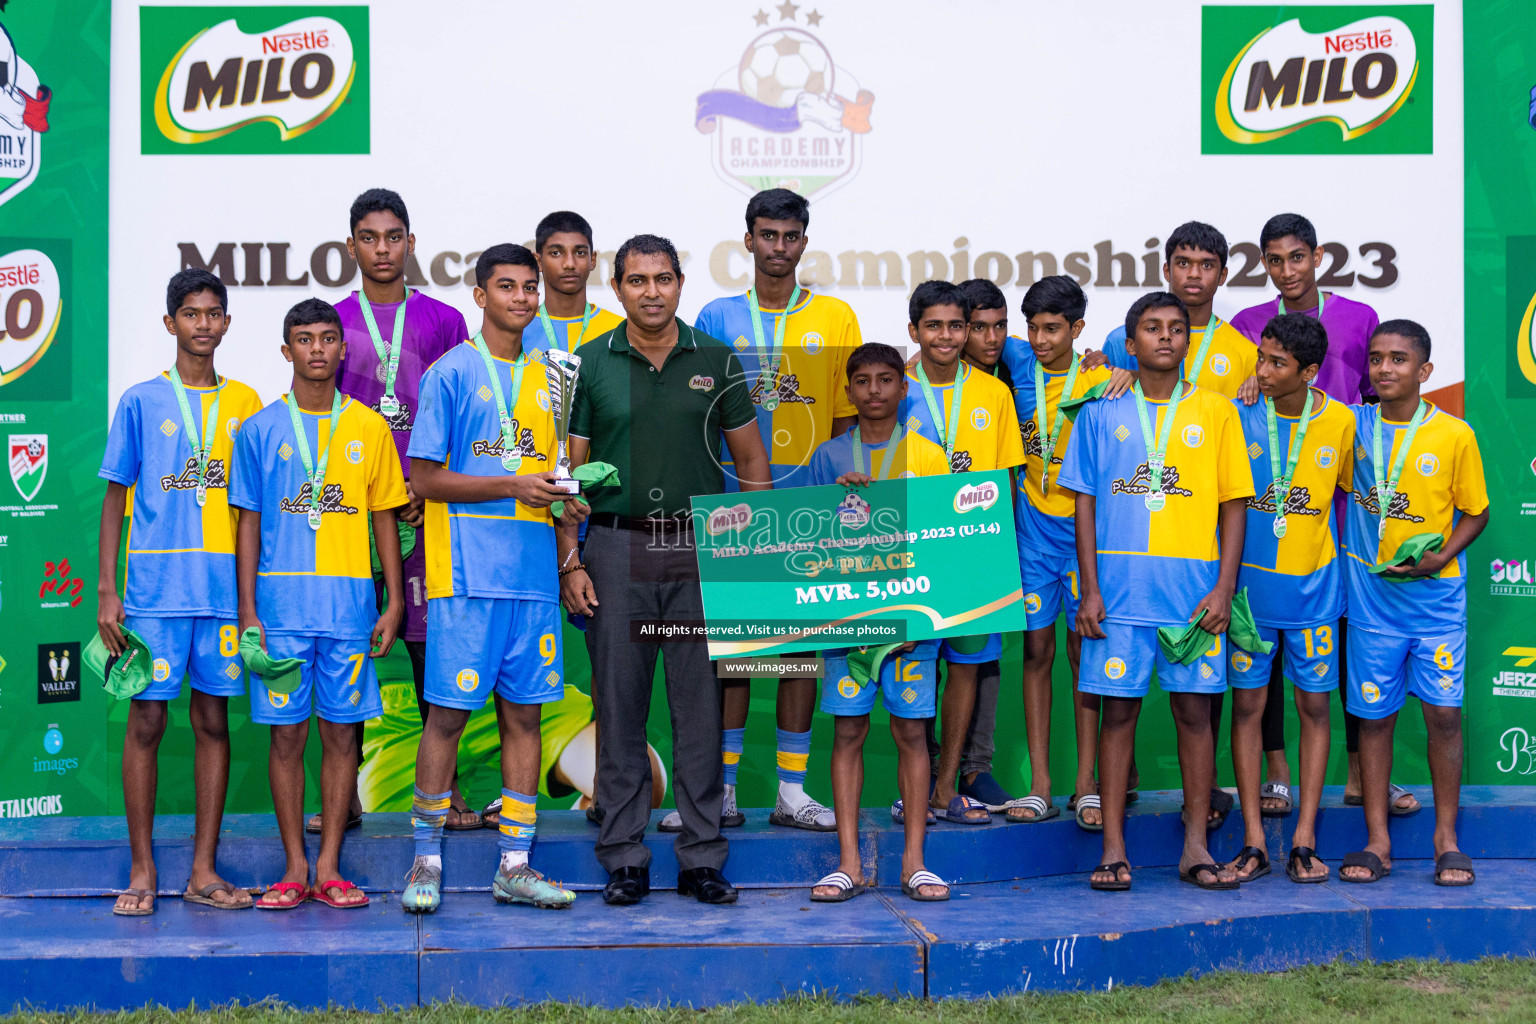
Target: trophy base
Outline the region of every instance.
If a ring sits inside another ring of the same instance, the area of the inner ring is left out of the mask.
[[[558,478],[550,482],[553,487],[563,490],[568,494],[575,496],[580,494],[581,490],[581,486],[580,481],[573,478]]]

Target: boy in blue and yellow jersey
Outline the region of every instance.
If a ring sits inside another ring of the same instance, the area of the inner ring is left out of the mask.
[[[1395,721],[1410,692],[1419,697],[1428,735],[1428,759],[1434,788],[1436,884],[1469,886],[1474,880],[1471,859],[1458,850],[1456,832],[1463,745],[1461,716],[1466,652],[1466,549],[1487,525],[1489,503],[1478,444],[1470,426],[1420,398],[1420,386],[1432,373],[1430,336],[1422,326],[1410,320],[1390,320],[1377,327],[1368,344],[1369,377],[1381,404],[1354,406],[1354,493],[1345,522],[1345,576],[1349,607],[1348,709],[1361,718],[1360,755],[1368,841],[1363,851],[1345,856],[1340,876],[1350,882],[1372,882],[1390,872],[1389,789]]]
[[[996,378],[963,363],[962,357],[969,335],[970,300],[958,286],[944,281],[927,281],[917,287],[909,301],[909,336],[919,347],[919,358],[906,374],[908,389],[901,413],[904,428],[941,445],[954,473],[1003,469],[1011,470],[1025,459],[1011,392]],[[937,781],[930,803],[946,820],[978,824],[990,821],[990,813],[981,801],[956,793],[960,758],[975,703],[978,666],[999,658],[1001,635],[945,639],[939,655],[947,663]]]
[[[856,414],[846,394],[846,359],[862,340],[853,309],[837,298],[801,290],[796,272],[808,241],[809,205],[805,198],[786,189],[770,189],[757,194],[747,203],[744,245],[754,261],[753,285],[746,294],[713,300],[702,309],[694,327],[730,345],[740,360],[748,382],[775,487],[805,485],[809,460],[820,444],[845,432]],[[833,812],[807,794],[804,787],[817,685],[813,679],[785,679],[777,681],[777,794],[771,823],[817,831],[830,831],[836,828]],[[750,694],[748,681],[724,681],[722,703],[725,792],[721,825],[736,826],[744,822],[736,801],[736,778],[743,750]],[[728,492],[740,487],[724,437],[719,444]],[[680,830],[682,818],[674,812],[663,818],[662,830]]]
[[[1124,838],[1125,800],[1137,718],[1154,669],[1169,699],[1175,721],[1186,811],[1185,841],[1179,867],[1181,879],[1204,888],[1236,889],[1236,872],[1212,864],[1206,845],[1206,821],[1215,750],[1209,723],[1210,695],[1226,690],[1224,646],[1242,551],[1246,501],[1254,492],[1236,411],[1222,395],[1183,383],[1180,368],[1188,349],[1188,318],[1181,299],[1164,291],[1138,298],[1125,317],[1129,352],[1138,359],[1137,382],[1131,394],[1089,404],[1078,417],[1058,485],[1075,493],[1075,525],[1082,593],[1076,626],[1083,637],[1080,690],[1103,697],[1099,751],[1100,795],[1104,829],[1103,862],[1091,875],[1093,889],[1129,889],[1131,880]],[[1158,627],[1183,627],[1194,621],[1214,636],[1211,649],[1189,665],[1169,659],[1158,646]]]
[[[1334,493],[1351,488],[1354,417],[1347,407],[1312,386],[1329,345],[1324,327],[1315,319],[1289,314],[1273,318],[1263,332],[1256,374],[1263,400],[1253,405],[1236,404],[1257,495],[1248,501],[1243,561],[1238,578],[1239,589],[1246,589],[1260,639],[1276,645],[1269,654],[1230,647],[1228,673],[1233,690],[1232,733],[1233,762],[1245,825],[1245,846],[1232,865],[1244,882],[1269,871],[1259,797],[1263,721],[1273,664],[1280,662],[1293,687],[1301,727],[1299,812],[1286,871],[1294,882],[1322,882],[1328,877],[1328,868],[1316,855],[1316,815],[1327,766],[1330,739],[1329,700],[1339,681],[1339,618],[1345,608],[1334,515]]]
[[[1021,309],[1027,321],[1028,342],[1011,338],[1005,349],[1005,360],[1013,365],[1015,403],[1023,438],[1025,462],[1017,482],[1015,508],[1021,576],[1025,597],[1026,621],[1023,691],[1031,775],[1031,793],[1006,807],[1008,821],[1031,823],[1055,817],[1049,766],[1052,669],[1056,650],[1056,621],[1064,612],[1069,626],[1067,656],[1073,679],[1074,720],[1078,746],[1078,769],[1070,809],[1079,814],[1085,826],[1098,827],[1102,819],[1095,791],[1094,771],[1098,728],[1098,698],[1082,699],[1077,690],[1081,640],[1075,628],[1080,591],[1074,531],[1074,500],[1057,485],[1073,425],[1060,404],[1063,399],[1080,399],[1112,377],[1106,365],[1083,371],[1073,346],[1084,325],[1087,297],[1074,279],[1061,275],[1043,278],[1026,290]]]
[[[274,805],[287,862],[283,879],[269,888],[256,905],[263,909],[290,909],[308,898],[347,910],[365,905],[369,898],[339,874],[339,855],[360,753],[354,724],[382,714],[379,685],[372,659],[386,655],[396,639],[405,609],[396,511],[409,500],[389,425],[379,414],[340,393],[336,379],[345,350],[339,313],[323,300],[307,299],[294,306],[284,318],[282,353],[295,367],[291,392],[250,418],[240,433],[229,501],[241,509],[236,550],[241,640],[257,642],[270,660],[298,660],[298,684],[287,693],[270,688],[263,676],[251,675],[251,718],[271,727],[269,770]],[[321,742],[321,838],[313,889],[303,840],[304,756],[312,707],[318,716]],[[373,585],[370,521],[388,595],[385,609],[379,613]]]
[[[1184,301],[1190,316],[1190,353],[1183,366],[1184,380],[1232,399],[1241,398],[1251,404],[1259,395],[1253,379],[1257,356],[1256,345],[1232,325],[1215,314],[1213,304],[1217,290],[1227,279],[1228,244],[1220,231],[1209,224],[1193,221],[1177,226],[1165,243],[1165,262],[1162,269],[1170,291]],[[1136,359],[1127,351],[1125,326],[1119,325],[1105,338],[1104,355],[1111,366],[1136,370]]]
[[[821,879],[811,892],[813,902],[843,902],[866,889],[859,844],[858,820],[864,770],[863,751],[877,689],[887,710],[898,754],[898,775],[903,804],[915,810],[904,818],[905,842],[901,875],[904,892],[916,899],[934,901],[949,898],[949,886],[924,867],[923,852],[927,815],[915,811],[925,804],[929,773],[926,725],[936,712],[938,641],[908,643],[895,650],[877,667],[878,678],[855,678],[849,667],[850,649],[827,650],[821,708],[837,718],[831,770],[840,849],[839,868]],[[901,356],[892,346],[872,342],[856,348],[847,362],[848,395],[858,414],[857,424],[846,433],[821,445],[810,460],[808,484],[863,487],[874,481],[947,474],[949,466],[943,450],[918,433],[904,431],[900,411],[907,388]]]
[[[432,912],[440,905],[442,835],[459,740],[471,714],[494,695],[502,744],[502,788],[499,818],[501,858],[491,886],[496,901],[568,908],[575,894],[549,882],[528,864],[536,829],[541,707],[564,696],[554,523],[549,506],[563,499],[571,516],[582,518],[585,506],[552,483],[557,452],[554,413],[542,354],[525,351],[521,342],[538,309],[539,269],[533,253],[519,244],[488,247],[477,260],[475,300],[485,312],[481,332],[440,359],[424,376],[422,408],[409,450],[417,491],[427,499],[429,611],[425,692],[430,708],[417,756],[413,814],[417,854],[401,904],[408,912]]]
[[[597,265],[592,228],[585,218],[573,211],[555,211],[546,216],[537,224],[534,249],[542,275],[545,291],[544,301],[538,308],[539,327],[527,331],[523,348],[531,353],[555,348],[574,353],[585,343],[613,329],[624,320],[622,316],[592,303],[587,296],[588,282]]]
[[[235,570],[235,510],[227,503],[234,440],[243,421],[261,408],[255,392],[244,384],[216,376],[213,356],[230,324],[225,286],[206,270],[185,270],[173,276],[167,288],[165,326],[178,343],[173,368],[125,391],[111,424],[100,476],[107,481],[99,535],[98,630],[110,656],[125,654],[124,627],[138,635],[152,654],[151,685],[132,699],[124,739],[122,773],[131,858],[129,886],[117,900],[114,914],[144,917],[154,912],[157,877],[152,848],[158,748],[167,724],[167,702],[180,695],[184,676],[191,681],[190,722],[194,733],[197,813],[192,866],[185,899],[223,909],[249,908],[250,896],[218,877],[215,858],[229,769],[227,699],[243,691],[243,669],[237,648]],[[117,565],[124,515],[132,502],[124,597],[117,594]]]

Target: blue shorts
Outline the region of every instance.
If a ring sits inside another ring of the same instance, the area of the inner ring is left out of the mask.
[[[431,599],[429,610],[423,695],[429,703],[454,709],[477,710],[488,702],[493,692],[512,704],[536,705],[560,700],[564,696],[561,608],[555,602],[454,596]]]
[[[1410,691],[1426,704],[1459,708],[1463,704],[1466,630],[1413,639],[1376,633],[1351,623],[1348,628],[1347,689],[1346,705],[1349,712],[1363,718],[1384,718],[1402,709]]]
[[[355,723],[382,715],[383,711],[380,688],[371,651],[371,638],[337,640],[326,637],[267,634],[266,650],[273,659],[299,658],[303,660],[300,686],[291,694],[274,693],[266,689],[259,676],[251,675],[251,719],[259,724],[274,725],[295,724],[308,721],[312,709],[320,718],[333,723]]]
[[[928,641],[919,643],[912,652],[890,656],[883,663],[878,687],[885,708],[894,718],[925,719],[935,717],[937,681],[936,644]],[[877,686],[873,683],[861,688],[849,673],[845,650],[825,651],[825,677],[822,681],[821,711],[835,716],[852,717],[868,714],[873,708]]]
[[[204,617],[160,618],[134,615],[125,617],[124,626],[139,635],[150,650],[152,658],[152,682],[146,690],[133,698],[140,700],[173,700],[181,694],[184,677],[190,677],[191,688],[215,696],[235,696],[245,692],[244,668],[238,653],[239,631],[235,621]]]
[[[1078,584],[1078,564],[1075,552],[1069,555],[1039,550],[1025,545],[1021,539],[1019,557],[1026,615],[1026,630],[1053,627],[1060,614],[1065,613],[1069,629],[1075,630],[1075,622],[1080,600]]]
[[[1284,678],[1300,689],[1316,693],[1331,692],[1338,689],[1339,680],[1338,657],[1338,620],[1303,629],[1279,629],[1258,625],[1260,638],[1277,645],[1269,654],[1244,651],[1229,643],[1228,682],[1234,688],[1253,689],[1269,685],[1273,661],[1283,651]]]
[[[1001,655],[1002,638],[1000,633],[989,634],[983,647],[978,653],[962,653],[954,650],[947,639],[940,642],[938,658],[953,664],[981,664],[999,659]]]
[[[1079,684],[1080,691],[1113,697],[1140,698],[1149,695],[1151,674],[1155,668],[1161,689],[1166,692],[1216,694],[1225,692],[1227,684],[1224,652],[1228,644],[1226,635],[1216,637],[1212,647],[1195,662],[1187,665],[1170,662],[1162,652],[1158,642],[1158,627],[1106,622],[1100,623],[1106,639],[1083,638]]]

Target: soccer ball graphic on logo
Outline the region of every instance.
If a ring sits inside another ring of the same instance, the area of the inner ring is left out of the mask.
[[[833,91],[834,68],[830,54],[823,44],[813,36],[801,30],[784,28],[765,33],[749,44],[741,58],[739,76],[741,92],[767,105],[779,107],[796,106],[798,95],[806,93],[819,97],[829,97]]]

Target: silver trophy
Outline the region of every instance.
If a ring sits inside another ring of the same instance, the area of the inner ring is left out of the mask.
[[[563,350],[551,348],[545,351],[544,356],[552,413],[555,424],[557,446],[554,485],[575,496],[581,492],[580,482],[572,477],[568,446],[569,426],[581,360],[579,356]]]

